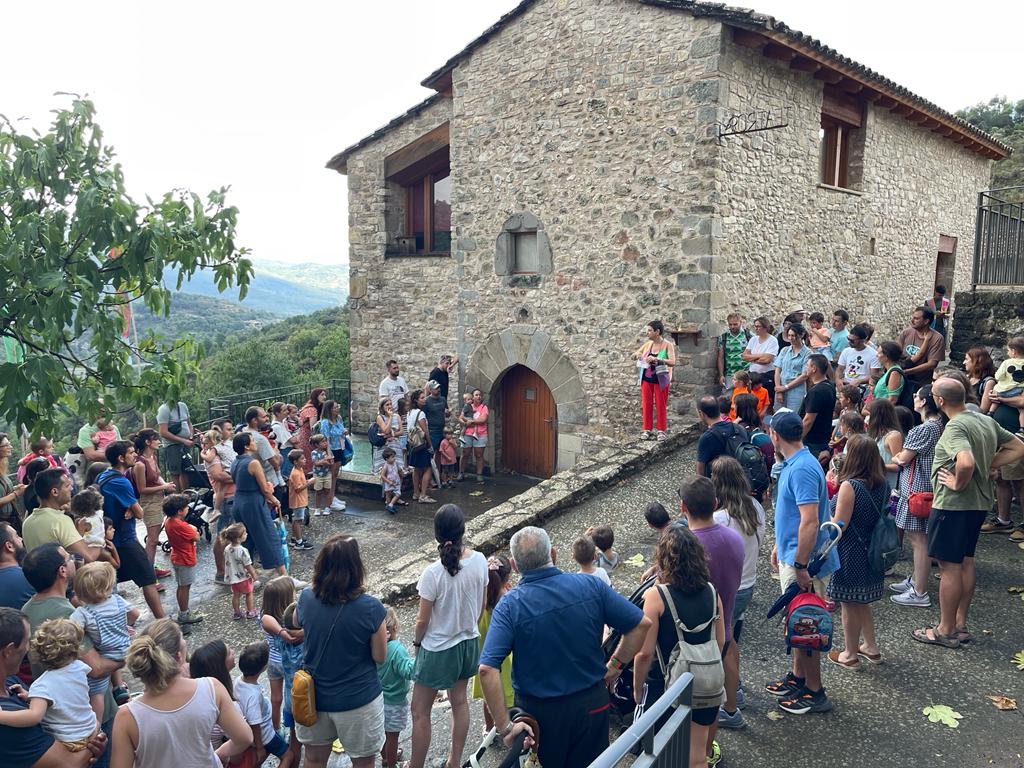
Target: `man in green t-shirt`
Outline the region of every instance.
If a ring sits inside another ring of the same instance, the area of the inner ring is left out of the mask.
[[[954,648],[969,638],[966,622],[976,583],[974,557],[981,527],[993,502],[991,471],[1024,458],[1024,443],[986,415],[967,411],[965,405],[966,393],[962,384],[954,379],[941,378],[932,386],[932,394],[939,408],[950,419],[935,448],[931,479],[934,490],[933,506],[928,522],[928,554],[939,561],[941,575],[940,588],[940,618],[938,626],[914,630],[913,637],[920,642]]]
[[[718,337],[718,361],[719,385],[724,388],[726,394],[730,394],[732,389],[732,377],[736,372],[748,369],[749,363],[742,359],[742,354],[751,336],[750,332],[742,327],[742,318],[739,313],[729,313],[726,319],[728,330]]]
[[[75,607],[67,600],[66,593],[69,582],[74,581],[75,563],[64,548],[53,541],[35,548],[28,553],[23,562],[24,575],[37,593],[25,603],[21,610],[29,620],[31,634],[46,620],[58,618],[69,618]],[[124,662],[105,658],[96,651],[87,634],[81,645],[79,659],[90,668],[90,676],[104,677],[124,666]],[[113,718],[117,711],[117,705],[113,698],[112,687],[108,686],[104,702],[103,729],[110,739]],[[109,748],[96,764],[105,766],[109,760]],[[32,663],[32,674],[35,678],[43,671]]]

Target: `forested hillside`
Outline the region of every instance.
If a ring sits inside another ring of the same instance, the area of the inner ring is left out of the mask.
[[[994,163],[991,188],[999,188],[1024,185],[1024,99],[1013,102],[1002,96],[992,98],[988,103],[980,104],[958,111],[957,115],[1012,147],[1014,151],[1010,157]],[[1013,195],[1015,201],[1024,201],[1024,194]]]

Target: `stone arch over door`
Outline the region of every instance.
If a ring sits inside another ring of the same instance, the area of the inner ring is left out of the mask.
[[[490,440],[486,453],[488,462],[492,467],[499,466],[501,439],[499,431],[501,405],[500,401],[501,381],[507,371],[517,365],[525,366],[538,374],[550,389],[556,405],[558,441],[556,469],[560,470],[572,467],[583,450],[581,433],[589,421],[586,392],[578,370],[566,354],[553,342],[548,334],[535,325],[518,324],[488,337],[472,354],[466,370],[466,383],[469,387],[481,389],[492,412],[490,427],[495,438]]]

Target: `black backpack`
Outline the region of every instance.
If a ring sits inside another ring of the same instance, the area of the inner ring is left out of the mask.
[[[744,437],[745,433],[733,424],[730,424],[731,430],[728,435],[724,435],[721,430],[712,428],[726,449],[726,454],[736,459],[741,466],[751,486],[752,494],[759,495],[767,490],[770,484],[770,475],[765,462],[765,454]]]
[[[368,429],[367,434],[369,443],[374,447],[382,447],[386,445],[387,441],[385,437],[381,433],[378,423],[375,420]]]

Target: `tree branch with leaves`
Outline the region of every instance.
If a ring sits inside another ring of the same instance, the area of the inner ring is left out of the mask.
[[[20,132],[12,122],[0,115],[0,335],[5,353],[0,359],[0,419],[40,432],[55,424],[57,406],[64,406],[88,419],[99,412],[103,395],[123,406],[152,411],[163,401],[176,402],[185,391],[189,375],[197,369],[201,350],[190,338],[168,341],[152,333],[137,342],[126,333],[130,306],[141,301],[156,315],[168,315],[172,294],[164,284],[165,269],[177,274],[177,290],[200,270],[211,270],[221,292],[237,286],[243,299],[254,271],[245,250],[234,243],[238,210],[226,202],[227,187],[210,193],[205,198],[186,190],[174,190],[139,205],[126,192],[123,172],[94,119],[94,104],[76,97],[68,108],[54,110],[54,119],[47,134]]]

